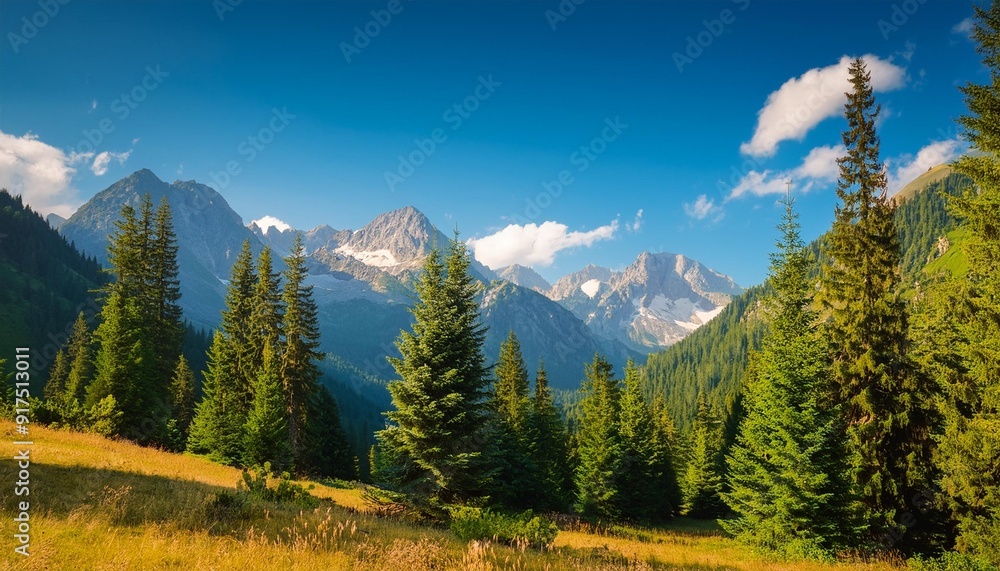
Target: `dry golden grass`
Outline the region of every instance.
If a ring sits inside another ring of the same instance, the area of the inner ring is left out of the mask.
[[[273,569],[387,571],[489,571],[512,570],[576,571],[638,571],[660,569],[703,571],[892,571],[900,568],[887,564],[844,563],[835,565],[808,562],[782,563],[762,557],[716,533],[679,530],[638,530],[634,533],[602,534],[583,528],[560,532],[554,549],[546,552],[519,549],[482,542],[463,543],[445,529],[415,525],[366,513],[360,490],[345,490],[316,485],[312,493],[323,500],[318,509],[302,511],[272,504],[256,504],[238,517],[219,517],[206,508],[218,490],[234,490],[240,472],[197,457],[147,449],[93,435],[32,427],[31,502],[32,555],[26,558],[13,554],[10,530],[14,502],[12,481],[14,425],[0,420],[0,472],[8,483],[0,482],[0,544],[4,552],[0,559],[1,570],[128,570],[191,569],[249,571],[269,571]]]

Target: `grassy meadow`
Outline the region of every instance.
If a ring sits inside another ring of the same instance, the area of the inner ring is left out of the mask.
[[[316,485],[310,492],[321,499],[319,508],[302,510],[259,501],[233,513],[211,509],[216,492],[235,489],[241,472],[191,455],[166,453],[96,436],[32,426],[31,501],[31,557],[13,554],[12,526],[14,498],[14,424],[4,420],[0,424],[0,474],[5,482],[0,488],[1,570],[142,570],[175,569],[269,571],[274,569],[403,571],[458,570],[680,570],[890,571],[901,567],[886,562],[825,564],[816,562],[780,562],[755,553],[724,537],[712,523],[681,521],[666,529],[618,527],[601,531],[585,524],[564,524],[551,551],[521,549],[482,542],[461,543],[448,529],[415,524],[395,517],[379,515],[364,501],[361,490]]]

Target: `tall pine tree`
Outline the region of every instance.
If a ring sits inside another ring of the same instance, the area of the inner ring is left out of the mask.
[[[583,395],[581,406],[583,411],[578,436],[579,465],[576,472],[577,500],[577,510],[586,515],[614,518],[620,516],[620,495],[618,475],[621,471],[623,462],[623,447],[618,428],[618,415],[621,390],[619,381],[615,379],[612,365],[603,356],[595,355],[594,361],[585,366],[586,379],[582,387]]]
[[[869,72],[861,59],[856,59],[849,67],[851,87],[844,110],[849,125],[842,135],[847,154],[838,161],[840,169],[837,192],[842,204],[838,206],[827,249],[830,261],[823,269],[823,299],[828,317],[824,333],[830,341],[832,355],[833,403],[843,403],[853,484],[864,506],[876,546],[900,548],[908,552],[922,543],[918,529],[906,529],[901,519],[911,499],[931,484],[929,390],[909,361],[907,344],[908,310],[900,294],[900,246],[893,215],[894,203],[886,194],[886,175],[879,154],[879,139],[874,128],[880,109],[875,103]]]
[[[808,279],[809,261],[801,239],[791,197],[786,199],[777,252],[772,255],[769,283],[772,292],[765,302],[770,326],[761,351],[754,356],[755,372],[745,390],[746,415],[740,425],[738,437],[727,458],[729,491],[722,496],[738,517],[722,522],[725,529],[742,541],[792,556],[831,555],[857,541],[843,435],[839,408],[826,405],[830,373],[827,348],[817,332],[817,314],[810,309],[813,289]]]
[[[391,425],[378,433],[383,459],[392,458],[395,463],[393,474],[400,487],[418,499],[435,503],[459,503],[473,500],[486,494],[492,472],[487,460],[492,456],[483,423],[487,417],[488,372],[482,350],[485,328],[480,324],[477,299],[479,288],[468,272],[470,261],[466,247],[456,239],[451,244],[446,267],[436,250],[428,256],[416,287],[419,301],[410,309],[415,319],[411,331],[402,331],[397,343],[402,357],[389,359],[400,378],[388,385],[396,410],[386,413]]]
[[[532,397],[529,424],[529,450],[534,468],[537,472],[536,480],[539,484],[538,494],[531,505],[540,510],[560,511],[568,509],[572,502],[574,494],[573,472],[570,463],[567,430],[548,383],[545,369],[540,362],[536,375],[534,391]]]
[[[986,84],[967,84],[961,88],[970,114],[960,117],[965,137],[977,151],[958,159],[955,170],[971,177],[976,187],[952,202],[967,234],[963,249],[969,268],[965,277],[948,279],[930,290],[925,301],[925,318],[915,332],[922,365],[940,383],[943,426],[938,437],[937,464],[942,473],[941,486],[955,523],[957,550],[1000,568],[1000,387],[1000,3],[993,2],[988,8],[974,7],[976,19],[972,34],[990,78]]]
[[[540,493],[541,482],[537,479],[537,472],[530,452],[529,429],[530,411],[528,371],[524,363],[519,342],[512,330],[505,341],[501,343],[499,359],[494,369],[495,380],[493,388],[492,401],[497,447],[495,459],[499,471],[496,480],[497,484],[494,500],[511,507],[529,508]]]
[[[622,463],[618,474],[618,510],[623,517],[631,519],[648,519],[657,515],[653,510],[655,497],[662,492],[652,470],[651,462],[654,456],[653,445],[653,416],[639,383],[639,371],[633,361],[629,360],[625,369],[624,385],[620,400],[618,422],[622,448]]]
[[[723,488],[722,467],[720,462],[722,439],[722,424],[708,402],[703,393],[699,393],[697,415],[688,438],[687,458],[681,486],[683,495],[683,510],[686,515],[697,518],[712,518],[720,516],[723,511],[723,503],[720,495]]]
[[[269,462],[272,470],[279,473],[289,468],[291,463],[291,450],[286,419],[286,404],[280,377],[280,360],[269,341],[265,344],[262,357],[263,365],[253,382],[253,405],[249,413],[244,432],[243,463],[248,466],[263,466]]]
[[[320,372],[317,364],[322,358],[319,348],[318,310],[312,296],[312,286],[306,284],[307,271],[305,248],[302,242],[301,235],[297,235],[289,255],[286,259],[285,284],[283,295],[284,312],[283,317],[284,342],[281,357],[280,376],[286,399],[286,416],[293,455],[297,460],[304,451],[304,434],[309,417],[310,402],[316,395],[319,389],[318,383]]]

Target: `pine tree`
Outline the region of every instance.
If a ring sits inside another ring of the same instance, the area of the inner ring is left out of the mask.
[[[187,443],[188,451],[200,454],[207,454],[216,460],[231,465],[239,464],[243,457],[244,429],[246,418],[241,409],[241,398],[230,379],[234,376],[234,360],[230,352],[231,348],[221,331],[216,330],[209,351],[208,366],[204,374],[203,399],[196,405]]]
[[[157,398],[169,402],[169,387],[173,379],[173,372],[181,353],[185,330],[182,320],[182,310],[178,302],[181,298],[177,257],[178,248],[173,227],[171,209],[164,196],[152,220],[154,234],[149,238],[148,283],[151,306],[150,317],[145,324],[151,340],[155,361],[153,365]]]
[[[81,312],[74,323],[68,343],[68,350],[67,357],[70,367],[66,383],[65,398],[80,401],[86,396],[86,389],[92,377],[93,371],[93,358],[91,346],[92,338],[83,313]]]
[[[537,471],[536,479],[539,484],[539,493],[532,503],[539,510],[559,511],[565,510],[570,506],[574,493],[573,471],[570,465],[567,430],[548,384],[546,371],[540,362],[536,375],[534,392],[531,401],[529,429],[529,449],[534,467]]]
[[[250,242],[248,238],[243,243],[231,269],[221,326],[225,341],[229,346],[227,353],[231,359],[232,376],[225,379],[226,383],[230,384],[237,409],[234,413],[241,417],[240,424],[244,423],[253,399],[252,386],[260,369],[263,346],[256,347],[252,321],[255,302],[254,289],[258,279],[253,262]]]
[[[501,343],[499,359],[494,370],[495,382],[491,401],[495,423],[493,440],[497,443],[496,461],[498,471],[495,498],[500,504],[521,509],[530,507],[539,494],[541,484],[537,479],[537,472],[530,453],[529,433],[530,403],[528,397],[529,381],[519,342],[512,330],[505,341]]]
[[[272,347],[279,347],[281,336],[282,313],[283,309],[280,273],[273,271],[272,253],[269,247],[265,247],[260,253],[257,263],[257,281],[253,290],[253,304],[250,321],[252,325],[250,338],[255,351],[263,352],[263,348],[266,343],[270,343]]]
[[[936,462],[942,473],[941,484],[957,530],[956,549],[995,567],[1000,566],[1000,473],[997,469],[1000,446],[1000,274],[1000,98],[1000,4],[994,2],[987,8],[975,6],[976,21],[972,34],[990,76],[987,84],[967,84],[961,88],[970,114],[960,117],[965,137],[977,151],[958,159],[955,170],[971,177],[977,187],[952,202],[968,235],[963,249],[969,269],[965,277],[949,279],[928,293],[926,319],[916,333],[924,368],[940,383],[943,426],[938,439]]]
[[[653,457],[653,420],[651,411],[640,386],[638,368],[630,358],[625,368],[624,389],[621,394],[618,421],[622,450],[621,469],[617,472],[618,510],[623,517],[631,519],[648,519],[656,515],[650,509],[654,507],[652,501],[661,491],[656,486],[660,483],[655,481],[650,462]]]
[[[765,300],[770,327],[761,351],[754,356],[754,374],[745,390],[746,415],[740,425],[739,435],[727,459],[729,491],[722,496],[738,517],[722,522],[725,529],[740,540],[788,555],[832,555],[840,549],[857,543],[843,435],[839,408],[826,406],[830,371],[827,348],[816,330],[817,315],[811,308],[812,288],[808,278],[809,261],[800,236],[792,198],[786,199],[777,252],[771,255],[770,296]]]
[[[294,458],[298,459],[303,450],[303,434],[308,418],[308,407],[318,391],[318,381],[320,374],[317,363],[323,358],[318,351],[319,342],[318,311],[312,296],[312,287],[304,284],[308,274],[301,236],[297,235],[289,255],[286,259],[285,286],[283,294],[284,314],[283,320],[284,342],[281,357],[281,380],[286,399],[286,415],[289,431],[289,436]]]
[[[155,436],[142,424],[144,419],[150,419],[150,408],[147,404],[145,392],[152,384],[151,372],[147,364],[153,361],[152,349],[141,326],[144,313],[138,299],[120,294],[115,291],[101,309],[102,320],[95,334],[99,347],[95,360],[95,378],[88,387],[85,408],[91,409],[106,401],[107,397],[113,397],[116,408],[121,414],[121,420],[114,425],[119,434],[143,443],[149,442]]]
[[[494,372],[496,379],[494,386],[494,395],[495,407],[502,420],[516,432],[523,432],[528,418],[529,406],[528,394],[529,386],[528,372],[523,359],[520,344],[514,332],[510,331],[508,337],[501,345],[499,359]]]
[[[318,391],[310,397],[306,423],[303,439],[303,450],[299,464],[303,473],[324,477],[329,477],[347,480],[356,480],[358,476],[358,461],[352,452],[345,432],[342,427],[339,409],[335,398],[325,386],[320,386]]]
[[[249,413],[244,431],[243,462],[245,466],[264,466],[267,462],[277,474],[290,467],[291,457],[291,450],[286,420],[286,405],[280,377],[280,359],[275,353],[269,342],[264,345],[263,358],[263,365],[253,384],[253,405]]]
[[[720,496],[723,486],[722,471],[720,463],[722,433],[721,424],[702,393],[698,395],[698,412],[689,437],[689,446],[682,485],[684,513],[690,517],[701,518],[712,518],[721,515],[724,507]]]
[[[65,395],[70,369],[69,360],[64,349],[60,348],[57,352],[55,356],[49,372],[49,376],[43,388],[43,394],[46,400],[53,403],[61,402]]]
[[[931,421],[929,410],[929,390],[914,372],[907,348],[908,311],[900,292],[900,247],[893,215],[894,203],[886,194],[886,176],[879,154],[879,140],[874,127],[880,108],[875,103],[870,77],[863,61],[857,58],[850,66],[851,90],[844,110],[849,126],[842,136],[848,155],[838,160],[840,171],[837,193],[842,203],[837,209],[827,251],[831,262],[823,267],[823,297],[829,317],[824,335],[829,338],[832,353],[833,403],[843,403],[853,483],[865,508],[875,542],[909,551],[923,541],[913,528],[907,531],[899,519],[908,509],[908,500],[930,484]]]
[[[614,378],[612,365],[600,355],[595,355],[595,360],[585,366],[586,378],[582,387],[583,395],[581,402],[583,413],[579,430],[579,464],[576,476],[576,484],[578,492],[577,508],[582,514],[613,518],[618,517],[620,504],[617,474],[621,471],[623,460],[623,449],[618,428],[618,416],[620,393],[620,382]]]
[[[109,244],[109,272],[117,278],[103,290],[106,297],[101,323],[94,335],[100,346],[95,361],[94,381],[87,387],[87,407],[92,408],[112,395],[122,417],[115,425],[122,435],[142,443],[164,444],[168,442],[167,425],[170,411],[168,403],[171,375],[183,342],[183,329],[178,301],[180,296],[176,260],[177,251],[169,206],[164,202],[154,214],[151,197],[147,194],[141,198],[138,216],[129,204],[124,205]],[[83,391],[78,381],[76,391]]]
[[[391,426],[378,434],[383,457],[395,460],[394,472],[401,488],[418,500],[440,503],[461,503],[484,496],[492,473],[486,461],[492,456],[484,426],[487,415],[487,369],[482,351],[485,328],[480,324],[476,298],[479,288],[468,273],[470,261],[465,246],[456,239],[451,244],[446,271],[439,252],[434,251],[428,256],[416,287],[419,301],[410,309],[414,317],[412,331],[402,331],[396,344],[402,357],[389,359],[400,378],[388,385],[396,410],[387,413]]]
[[[174,426],[180,437],[180,441],[175,443],[178,449],[184,449],[180,444],[186,440],[189,428],[193,418],[195,402],[195,377],[186,358],[181,354],[174,369],[169,391],[170,398],[169,400]]]
[[[659,396],[653,400],[652,411],[651,451],[649,460],[650,480],[649,487],[654,492],[650,500],[650,517],[655,520],[664,520],[679,514],[681,509],[682,497],[677,471],[678,449],[676,429],[665,400]]]

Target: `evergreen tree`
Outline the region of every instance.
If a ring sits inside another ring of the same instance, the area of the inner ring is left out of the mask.
[[[185,330],[182,320],[182,310],[179,303],[181,297],[177,261],[178,248],[174,231],[170,206],[164,196],[152,219],[153,234],[148,238],[148,274],[147,278],[151,308],[145,326],[151,339],[154,360],[151,366],[154,379],[155,398],[161,401],[160,409],[169,410],[169,388],[173,380],[173,373],[181,353]]]
[[[244,432],[243,463],[247,466],[263,466],[268,462],[277,474],[290,467],[291,451],[286,420],[286,405],[280,377],[280,359],[274,352],[272,346],[269,342],[264,345],[263,358],[263,365],[253,384],[253,405],[248,416]]]
[[[92,338],[83,313],[81,312],[74,323],[68,343],[67,359],[70,365],[66,385],[65,398],[80,401],[86,396],[86,389],[92,377],[93,371],[93,358],[91,346]]]
[[[289,439],[294,456],[297,460],[303,451],[303,435],[308,419],[308,407],[318,391],[318,381],[320,374],[317,364],[323,357],[318,351],[319,342],[318,311],[312,296],[312,287],[304,284],[308,275],[301,235],[297,235],[289,255],[286,259],[285,286],[283,294],[284,314],[283,318],[284,344],[282,352],[280,373],[286,400],[286,415],[289,431]]]
[[[957,160],[956,170],[971,177],[976,187],[952,202],[968,235],[963,249],[969,268],[965,278],[952,278],[930,290],[924,303],[926,315],[915,334],[925,370],[941,384],[939,404],[944,423],[938,438],[936,461],[942,473],[941,485],[957,531],[956,548],[994,567],[1000,566],[1000,473],[997,461],[1000,444],[1000,270],[1000,86],[1000,4],[994,2],[987,8],[975,6],[976,21],[972,34],[990,77],[986,84],[967,84],[961,88],[970,113],[958,119],[975,151]]]
[[[874,127],[880,108],[875,103],[868,70],[859,58],[850,65],[851,90],[844,110],[849,126],[842,136],[848,155],[838,160],[840,171],[837,192],[842,204],[838,206],[827,249],[830,261],[823,269],[823,297],[829,317],[824,334],[829,338],[832,353],[833,403],[843,403],[853,482],[865,508],[875,542],[909,551],[923,542],[917,529],[906,530],[899,519],[908,509],[908,500],[930,484],[931,423],[928,388],[915,373],[908,357],[907,336],[908,311],[900,293],[900,246],[893,215],[894,203],[886,194],[886,174],[879,153],[879,140]]]
[[[102,403],[114,402],[117,411],[121,413],[120,421],[115,423],[116,433],[143,443],[148,442],[158,435],[149,431],[147,426],[143,426],[143,419],[149,419],[158,428],[150,415],[153,411],[146,401],[153,381],[149,365],[153,360],[152,348],[141,325],[145,313],[138,299],[113,291],[101,311],[102,320],[95,334],[99,347],[95,361],[95,378],[88,388],[85,408],[92,409]],[[113,401],[108,401],[106,397],[113,397]]]
[[[230,386],[226,391],[230,392],[237,410],[233,411],[237,416],[236,422],[243,424],[251,406],[253,398],[252,387],[260,370],[263,346],[258,346],[253,342],[260,337],[255,335],[252,320],[255,302],[254,289],[258,279],[253,262],[250,240],[246,239],[231,268],[224,309],[222,315],[221,329],[224,335],[224,342],[228,344],[227,355],[232,361],[229,365],[233,373],[222,381]]]
[[[57,352],[50,368],[48,379],[43,388],[43,394],[46,400],[53,403],[60,402],[64,397],[70,371],[70,367],[69,360],[64,349],[60,348]]]
[[[378,433],[383,456],[395,461],[393,472],[401,488],[420,500],[449,503],[470,501],[484,494],[492,474],[487,462],[491,455],[484,425],[487,415],[487,370],[482,351],[485,328],[480,324],[477,301],[478,287],[468,273],[470,261],[465,246],[456,239],[451,244],[446,271],[439,252],[433,251],[428,257],[416,287],[419,301],[410,309],[415,319],[411,331],[403,331],[396,344],[403,357],[389,359],[400,378],[388,385],[396,410],[386,413],[392,426]]]
[[[833,555],[839,548],[850,546],[856,538],[852,524],[852,502],[839,409],[824,404],[829,384],[828,350],[816,330],[817,315],[810,309],[812,290],[808,277],[809,262],[800,235],[792,198],[785,200],[785,215],[779,227],[781,234],[777,252],[771,256],[770,294],[766,301],[770,327],[762,349],[754,358],[755,373],[745,391],[746,415],[740,425],[739,436],[728,457],[728,483],[731,490],[722,496],[738,517],[722,522],[725,529],[742,541],[791,555]]]
[[[682,502],[682,495],[677,474],[677,462],[678,450],[676,429],[666,403],[661,397],[657,397],[652,404],[652,428],[649,464],[650,478],[649,487],[653,492],[650,500],[649,516],[655,520],[663,520],[679,514]]]
[[[178,302],[180,295],[177,277],[177,251],[169,206],[164,202],[154,214],[151,198],[148,194],[141,198],[139,215],[128,203],[124,206],[108,246],[110,271],[117,279],[103,289],[106,299],[102,314],[102,321],[94,335],[100,346],[95,362],[94,382],[87,388],[87,407],[92,408],[112,395],[122,415],[116,424],[119,434],[142,443],[168,443],[167,425],[170,413],[168,401],[172,371],[183,342],[183,330]]]
[[[618,511],[623,517],[631,519],[648,519],[658,514],[651,511],[654,506],[652,501],[662,490],[658,489],[650,463],[653,459],[653,417],[640,386],[638,369],[630,358],[625,368],[624,389],[621,394],[618,419],[619,431],[622,446],[621,467],[617,473]]]
[[[614,378],[612,365],[600,355],[595,355],[594,361],[586,365],[586,379],[583,384],[583,397],[581,403],[583,411],[578,437],[579,464],[576,476],[576,486],[578,491],[577,508],[582,514],[613,518],[619,517],[620,495],[618,476],[623,462],[623,449],[618,428],[618,416],[620,393],[619,381]]]
[[[307,420],[303,437],[303,450],[299,464],[303,473],[324,477],[340,478],[346,480],[356,480],[358,476],[358,461],[352,452],[345,432],[342,427],[339,408],[335,399],[325,386],[320,386],[318,391],[311,395],[308,405]]]
[[[495,458],[498,470],[495,501],[503,505],[523,509],[531,506],[541,491],[536,471],[530,451],[529,433],[530,403],[528,397],[529,381],[519,342],[512,330],[505,341],[501,343],[499,359],[494,370],[495,379],[492,397],[492,408],[495,416],[494,437],[497,447]]]
[[[519,342],[514,332],[511,330],[506,340],[501,344],[499,359],[494,372],[496,379],[494,386],[494,396],[495,408],[502,419],[515,433],[523,433],[528,419],[529,407],[528,391],[529,387],[528,372],[524,362]]]
[[[720,422],[703,395],[698,396],[698,412],[690,434],[686,465],[682,485],[684,513],[690,517],[701,518],[712,518],[721,515],[723,506],[720,494],[723,488],[722,469],[720,462],[722,433]]]
[[[241,410],[241,397],[235,389],[231,379],[235,374],[230,345],[221,331],[216,330],[209,350],[208,367],[204,374],[203,399],[196,405],[187,443],[187,448],[190,452],[209,455],[216,460],[228,464],[238,464],[243,458],[242,446],[244,442],[243,430],[247,419]]]
[[[571,503],[574,493],[573,471],[570,464],[567,431],[549,386],[545,369],[540,362],[536,375],[535,387],[531,402],[529,429],[529,449],[534,467],[537,471],[536,480],[539,484],[538,495],[532,503],[533,507],[543,510],[558,511],[567,509]]]
[[[263,348],[267,342],[273,347],[279,347],[281,336],[282,313],[283,309],[280,273],[273,271],[272,253],[269,247],[265,247],[259,255],[257,265],[257,281],[253,290],[253,305],[251,313],[251,340],[255,351],[260,351],[263,355]]]
[[[186,358],[181,354],[174,369],[169,391],[170,397],[169,401],[172,414],[171,421],[173,430],[175,433],[174,442],[176,449],[184,449],[183,444],[186,440],[194,412],[195,400],[195,377]]]

